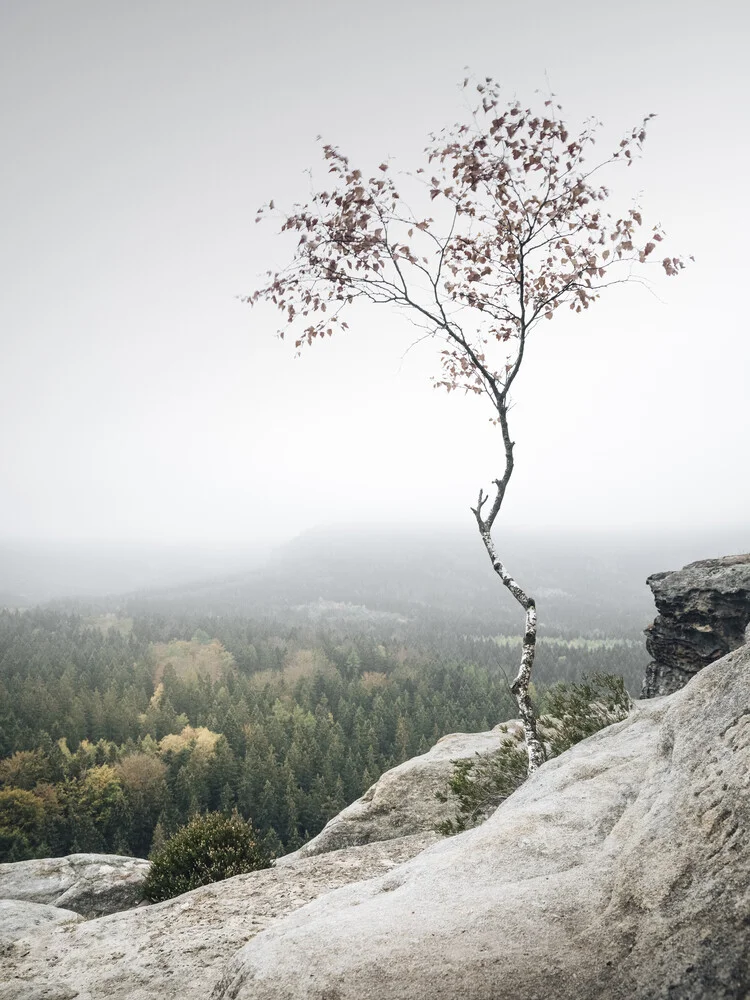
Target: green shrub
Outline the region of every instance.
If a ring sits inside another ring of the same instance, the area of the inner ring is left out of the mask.
[[[542,699],[541,724],[547,727],[550,738],[550,757],[556,756],[598,731],[627,717],[632,707],[632,701],[621,676],[598,673],[588,676],[584,676],[579,683],[558,682],[546,691]]]
[[[628,716],[632,703],[622,677],[598,673],[588,677],[584,676],[580,683],[558,682],[547,691],[542,700],[542,713],[539,719],[540,733],[546,744],[549,759],[557,756],[594,733]],[[444,835],[452,835],[482,823],[517,788],[526,780],[528,760],[524,745],[510,738],[502,743],[498,751],[490,756],[455,761],[446,794],[436,793],[438,800],[444,803],[455,801],[457,812],[455,818],[443,821],[435,829]]]
[[[259,842],[250,821],[244,821],[236,812],[230,815],[215,812],[194,817],[188,824],[180,829],[152,853],[150,870],[144,886],[144,895],[149,901],[156,902],[168,899],[203,885],[241,874],[271,867],[274,861],[263,844]]]
[[[438,800],[446,804],[452,797],[456,799],[457,813],[454,819],[448,819],[436,826],[437,832],[447,836],[462,832],[483,822],[527,777],[528,757],[525,749],[509,737],[501,745],[497,752],[485,758],[477,754],[476,758],[453,761],[453,771],[448,784],[448,794],[436,793]]]

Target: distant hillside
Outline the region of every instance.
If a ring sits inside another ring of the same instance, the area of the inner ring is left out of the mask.
[[[355,527],[309,531],[275,551],[261,568],[231,577],[130,595],[123,603],[131,610],[247,614],[280,617],[292,623],[316,622],[353,625],[355,620],[394,627],[399,620],[468,632],[488,634],[518,632],[521,620],[517,606],[497,580],[478,538],[472,532],[412,530],[382,527]],[[653,600],[644,580],[652,572],[679,567],[688,561],[740,549],[744,540],[729,533],[700,538],[680,536],[647,538],[624,535],[531,534],[518,532],[498,537],[498,546],[509,569],[537,599],[542,627],[550,634],[637,635],[654,616]]]
[[[99,597],[149,588],[161,588],[244,570],[263,561],[268,556],[269,546],[197,546],[190,548],[175,546],[108,544],[61,542],[57,543],[0,541],[0,606],[25,607],[65,597]]]

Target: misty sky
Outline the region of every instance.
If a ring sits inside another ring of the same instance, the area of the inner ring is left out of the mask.
[[[295,360],[293,348],[275,338],[276,315],[240,304],[265,269],[285,262],[293,248],[271,225],[254,226],[255,208],[272,197],[283,206],[306,198],[312,177],[325,179],[314,138],[320,133],[368,170],[390,155],[395,169],[415,167],[429,132],[462,116],[464,67],[500,79],[508,98],[533,101],[535,90],[553,88],[572,124],[595,115],[613,142],[647,113],[657,112],[641,163],[608,177],[623,209],[639,191],[647,216],[664,224],[674,250],[697,259],[680,278],[614,289],[585,316],[562,310],[534,335],[511,413],[517,465],[504,517],[526,526],[750,526],[749,406],[750,344],[744,298],[747,283],[748,7],[734,2],[507,2],[503,0],[346,2],[144,2],[7,0],[0,6],[1,266],[0,537],[221,542],[287,537],[318,523],[425,518],[433,523],[466,517],[479,487],[500,470],[500,442],[477,402],[432,389],[436,349],[429,342],[404,355],[415,333],[388,310],[349,317],[350,331]]]

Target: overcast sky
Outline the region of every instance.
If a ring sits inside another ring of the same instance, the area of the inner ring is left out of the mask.
[[[657,112],[640,164],[608,178],[623,208],[639,190],[648,216],[663,223],[675,251],[697,258],[679,279],[615,289],[583,317],[562,310],[534,336],[511,411],[517,465],[505,515],[510,524],[581,527],[750,526],[749,400],[750,344],[747,315],[748,7],[734,2],[508,2],[504,0],[382,0],[378,3],[154,0],[147,2],[5,0],[0,6],[1,266],[0,536],[8,538],[188,542],[280,540],[317,523],[385,520],[457,520],[500,467],[500,441],[475,402],[433,390],[434,344],[404,354],[415,334],[388,311],[349,318],[350,332],[295,360],[293,348],[274,337],[276,316],[239,303],[266,268],[284,263],[293,248],[270,225],[254,226],[255,208],[272,197],[282,206],[307,197],[309,168],[322,180],[315,137],[320,133],[368,169],[390,155],[397,169],[415,166],[428,134],[462,115],[464,67],[497,77],[509,98],[533,101],[535,89],[553,88],[571,124],[595,115],[613,140],[649,112]]]

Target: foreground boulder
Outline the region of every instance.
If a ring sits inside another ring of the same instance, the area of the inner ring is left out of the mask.
[[[543,766],[480,827],[431,847],[389,874],[330,893],[271,926],[234,957],[212,996],[216,1000],[411,1000],[415,998],[493,1000],[552,997],[556,1000],[740,1000],[750,989],[750,646],[746,645],[705,669],[671,698],[640,703],[632,717],[597,734]]]
[[[710,663],[743,644],[750,619],[750,553],[695,562],[678,571],[658,573],[649,577],[647,582],[653,592],[659,615],[647,630],[647,650],[653,659],[647,668],[642,691],[643,697],[670,694],[684,686],[691,677]]]
[[[442,738],[426,753],[406,761],[385,773],[364,795],[334,817],[318,835],[293,854],[279,860],[278,864],[285,864],[300,857],[307,857],[347,847],[392,839],[434,830],[440,822],[456,817],[455,801],[441,802],[437,797],[438,792],[445,795],[453,769],[453,761],[495,755],[507,739],[523,740],[522,724],[515,720],[496,727],[489,732],[471,734],[455,733]]]
[[[26,937],[34,937],[54,926],[74,924],[79,922],[83,919],[81,915],[70,910],[41,903],[0,899],[0,957],[14,941]]]
[[[74,854],[66,857],[38,859],[20,862],[0,864],[0,898],[48,904],[74,911],[88,918],[110,914],[136,906],[143,900],[143,885],[150,866],[147,860],[115,855],[87,854]]]
[[[295,909],[339,886],[389,872],[439,838],[431,833],[332,853],[236,877],[202,887],[162,903],[80,923],[76,926],[45,930],[27,925],[28,933],[14,934],[15,943],[0,954],[0,1000],[167,1000],[172,997],[207,999],[231,956],[256,934]],[[81,919],[75,914],[58,910],[68,920]],[[16,904],[38,907],[39,911],[55,909],[37,904]]]

